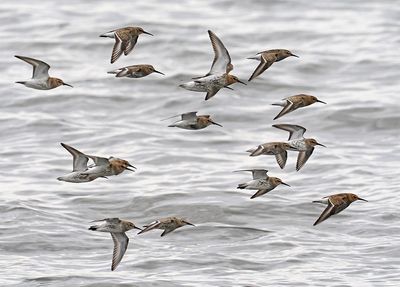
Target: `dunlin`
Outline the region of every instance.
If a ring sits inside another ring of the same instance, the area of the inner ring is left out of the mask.
[[[39,60],[27,57],[21,56],[15,56],[15,57],[24,61],[32,65],[33,67],[33,74],[31,79],[26,81],[17,81],[16,83],[22,84],[27,87],[42,90],[47,90],[55,88],[59,86],[64,85],[72,87],[70,84],[64,83],[61,79],[52,77],[49,76],[48,71],[51,67],[46,63]]]
[[[211,119],[210,115],[202,115],[196,116],[197,112],[189,112],[181,115],[181,120],[177,121],[169,126],[170,127],[176,127],[184,129],[193,130],[203,129],[212,124],[215,125],[222,127],[223,126],[215,122]]]
[[[134,172],[136,168],[127,161],[119,158],[111,157],[107,158],[95,156],[86,155],[94,161],[94,165],[89,166],[89,170],[83,173],[84,174],[96,175],[99,177],[104,177],[109,176],[118,175],[126,170]]]
[[[240,171],[251,171],[253,176],[253,180],[249,181],[248,182],[239,184],[237,188],[240,189],[245,189],[258,190],[252,197],[251,195],[251,199],[258,197],[265,194],[272,190],[276,187],[281,184],[288,186],[291,186],[281,181],[283,180],[276,177],[269,177],[267,174],[268,170],[262,169],[251,169],[247,170],[237,170]]]
[[[237,82],[247,85],[236,77],[228,73],[233,70],[233,66],[231,63],[231,59],[229,53],[221,41],[213,32],[209,30],[208,32],[212,45],[214,52],[214,59],[210,71],[205,75],[201,77],[195,78],[191,81],[179,86],[188,90],[200,92],[208,92],[204,100],[207,100],[214,96],[221,88],[225,88],[232,89],[227,86]]]
[[[99,36],[104,37],[115,38],[115,42],[112,53],[111,59],[111,63],[113,63],[124,53],[125,56],[129,54],[133,49],[137,41],[140,34],[147,34],[153,36],[153,34],[145,31],[140,27],[126,27],[122,28],[110,31]]]
[[[275,120],[281,117],[286,114],[291,112],[299,108],[305,107],[317,102],[319,102],[325,104],[327,103],[320,100],[316,97],[311,95],[299,94],[300,95],[295,95],[290,97],[284,98],[281,102],[272,104],[273,105],[281,106],[284,107],[282,110],[274,119]]]
[[[73,157],[73,171],[66,175],[57,178],[58,180],[63,181],[75,183],[89,182],[94,180],[99,177],[104,177],[108,176],[117,175],[121,173],[126,170],[135,171],[130,168],[136,168],[127,161],[117,158],[112,157],[108,158],[99,157],[95,156],[87,155],[72,147],[66,144],[62,143],[61,144],[66,150],[70,152]],[[87,165],[89,158],[93,160],[94,164],[89,166]]]
[[[261,62],[255,70],[249,79],[249,81],[250,81],[260,75],[274,63],[282,60],[290,56],[299,57],[296,55],[292,54],[289,50],[281,49],[274,49],[265,51],[255,54],[258,56],[248,58],[248,59],[252,59],[261,61]]]
[[[60,144],[69,152],[70,152],[73,157],[73,168],[72,172],[66,175],[57,178],[58,180],[63,181],[75,183],[89,182],[94,180],[99,177],[98,175],[89,173],[84,173],[88,171],[88,165],[87,165],[89,158],[87,155],[72,147],[63,143]]]
[[[129,239],[125,233],[125,232],[135,228],[135,229],[142,230],[135,226],[132,222],[121,220],[118,218],[105,218],[107,219],[97,220],[92,222],[101,222],[100,224],[89,227],[89,230],[104,232],[108,232],[110,233],[114,243],[113,255],[112,260],[111,271],[114,271],[119,264],[126,251],[129,241]]]
[[[366,201],[367,203],[367,200],[363,199],[352,193],[341,193],[333,195],[325,197],[321,200],[314,201],[312,202],[325,204],[329,205],[327,207],[322,213],[315,223],[313,224],[314,226],[322,222],[331,216],[336,214],[342,211],[348,207],[352,202],[359,200]]]
[[[181,218],[173,217],[166,217],[168,218],[163,218],[155,221],[153,222],[148,225],[144,226],[144,229],[137,234],[139,234],[155,229],[162,229],[164,230],[160,237],[162,237],[180,227],[187,225],[195,226],[195,225]]]
[[[296,166],[296,170],[299,171],[306,162],[313,152],[315,146],[318,145],[325,147],[325,145],[318,143],[315,139],[311,138],[304,138],[304,134],[307,130],[303,127],[298,125],[282,124],[277,124],[272,126],[273,127],[287,131],[290,133],[288,143],[290,146],[290,150],[298,151],[299,153],[297,160]]]
[[[270,143],[265,143],[258,146],[258,147],[247,150],[247,152],[251,152],[250,156],[269,155],[275,155],[276,159],[277,162],[282,170],[285,166],[287,159],[287,151],[291,148],[289,144],[285,142],[268,142]]]
[[[116,78],[117,77],[140,78],[148,75],[154,72],[164,75],[166,74],[156,70],[155,69],[152,65],[143,64],[139,64],[141,65],[133,65],[121,68],[111,71],[107,72],[110,74],[116,74]]]

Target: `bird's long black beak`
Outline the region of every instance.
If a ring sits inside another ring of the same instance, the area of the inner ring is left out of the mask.
[[[165,75],[165,74],[159,71],[155,70],[154,71],[154,72],[164,75]]]
[[[290,187],[290,185],[286,183],[282,182],[280,183],[284,185],[285,185],[289,187]]]
[[[217,123],[213,121],[210,121],[212,124],[217,125],[221,127],[224,127],[222,125]]]
[[[358,198],[358,200],[361,200],[367,202],[369,201],[361,198]]]
[[[321,145],[319,146],[327,147],[325,145],[318,143],[315,144],[317,145]]]
[[[300,57],[296,55],[291,53],[291,57],[292,56],[299,58]]]
[[[328,104],[326,102],[319,100],[316,101],[322,103],[324,104]]]
[[[195,225],[189,222],[185,221],[184,222],[188,225],[195,226]]]
[[[70,87],[74,87],[72,85],[65,83],[62,84],[68,86]]]
[[[147,35],[155,36],[153,34],[149,33],[150,32],[143,31],[144,34],[149,34]]]
[[[248,84],[238,79],[237,82],[243,84],[243,85],[247,85]]]

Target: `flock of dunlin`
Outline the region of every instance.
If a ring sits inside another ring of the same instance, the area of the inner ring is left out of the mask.
[[[184,89],[206,93],[205,101],[211,99],[222,88],[230,89],[230,85],[236,83],[247,84],[229,73],[233,70],[230,54],[222,42],[212,31],[208,32],[214,52],[214,59],[209,72],[203,76],[194,78],[189,82],[179,85]],[[73,157],[73,171],[56,179],[63,181],[77,183],[89,182],[99,178],[105,178],[119,174],[126,170],[133,171],[137,169],[127,161],[122,159],[111,157],[107,158],[98,156],[88,155],[66,144],[60,143]],[[287,159],[287,151],[294,151],[298,152],[296,167],[297,172],[303,167],[313,152],[316,145],[325,146],[312,138],[304,138],[305,128],[299,125],[285,124],[276,124],[272,126],[290,133],[288,141],[263,143],[249,150],[250,156],[269,155],[274,155],[280,168],[284,169]],[[181,218],[175,217],[167,217],[155,221],[141,229],[131,222],[115,218],[108,218],[94,221],[99,223],[90,227],[89,230],[111,233],[114,244],[111,270],[115,270],[125,253],[129,240],[124,232],[134,229],[140,230],[139,234],[155,229],[163,229],[162,237],[180,227],[193,224]],[[127,55],[132,51],[137,42],[139,35],[144,34],[153,35],[139,27],[124,27],[103,34],[99,37],[115,38],[115,42],[111,57],[111,63],[115,63],[122,54]],[[49,76],[48,71],[50,67],[46,62],[23,56],[14,56],[34,66],[31,80],[16,82],[31,88],[43,90],[48,90],[64,85],[73,87],[60,79]],[[268,176],[268,169],[249,169],[241,171],[251,171],[253,179],[247,182],[239,184],[237,188],[244,189],[257,190],[251,199],[264,195],[281,184],[290,186],[279,178]],[[314,202],[327,204],[326,208],[313,225],[316,225],[347,208],[351,203],[357,200],[365,200],[352,193],[342,193],[328,196]],[[258,53],[257,56],[248,58],[261,61],[250,77],[249,82],[259,76],[274,63],[291,56],[298,57],[288,50],[282,49],[273,49]],[[191,130],[203,129],[210,125],[222,126],[211,119],[210,115],[197,115],[197,112],[189,112],[178,115],[182,118],[168,126]],[[284,107],[274,120],[298,109],[316,103],[326,103],[311,95],[299,94],[284,99],[280,102],[272,104]],[[164,75],[161,71],[157,71],[151,64],[128,66],[108,72],[119,77],[142,78],[154,72]],[[93,163],[88,165],[90,159]]]

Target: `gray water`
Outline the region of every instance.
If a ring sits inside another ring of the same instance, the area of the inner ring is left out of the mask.
[[[2,73],[0,79],[0,179],[1,185],[0,286],[400,286],[399,168],[399,77],[400,9],[397,1],[156,1],[7,1],[0,2],[0,62]],[[246,81],[259,63],[245,59],[265,49],[285,48],[300,56],[279,62],[246,86],[233,85],[234,91],[222,90],[206,103],[203,94],[180,89],[178,85],[209,70],[213,55],[207,32],[208,28],[216,33],[230,52],[234,66],[233,74]],[[197,227],[184,227],[161,239],[158,230],[137,236],[131,230],[129,247],[117,271],[110,272],[112,241],[109,234],[89,231],[90,220],[119,216],[141,226],[158,218],[172,215],[183,216]],[[295,171],[296,153],[290,152],[286,168],[282,171],[271,156],[249,157],[245,150],[267,141],[287,140],[287,133],[270,126],[275,123],[299,124],[307,128],[306,136],[315,138],[328,148],[318,147],[300,172]],[[122,157],[138,167],[137,173],[125,172],[119,176],[81,184],[61,183],[55,179],[72,169],[70,154],[59,145],[64,142],[90,154]],[[23,55],[41,59],[51,64],[50,74],[74,86],[45,91],[29,89],[14,83],[31,77],[31,67],[12,55]],[[132,53],[109,65],[114,40],[98,37],[101,33],[128,25],[140,26],[156,36],[142,35]],[[268,168],[270,176],[278,176],[293,187],[281,186],[262,197],[250,201],[252,191],[236,190],[237,184],[250,179],[250,174],[231,172],[242,168]],[[311,226],[325,207],[310,201],[339,192],[353,192],[370,201],[353,203],[349,208],[316,227]],[[198,132],[168,128],[169,121],[159,121],[168,116],[196,110],[210,115],[224,127],[212,126]],[[282,98],[301,93],[311,94],[327,102],[296,111],[276,121],[271,120],[281,109],[270,104]],[[141,63],[152,64],[167,75],[154,74],[142,79],[117,79],[105,72],[112,69]]]

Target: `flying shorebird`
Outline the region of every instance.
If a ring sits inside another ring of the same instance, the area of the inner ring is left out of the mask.
[[[144,226],[144,229],[137,234],[141,234],[154,229],[162,229],[164,230],[160,237],[162,237],[180,227],[187,225],[195,226],[195,225],[181,218],[173,217],[166,217],[168,218],[163,218],[155,221],[151,223],[148,225]]]
[[[111,71],[107,72],[110,74],[116,74],[115,78],[116,77],[117,77],[139,78],[144,77],[154,72],[164,75],[166,74],[156,70],[155,69],[152,65],[143,64],[139,64],[141,65],[133,65],[121,68]]]
[[[329,196],[324,197],[324,200],[322,200],[312,201],[315,203],[319,203],[328,204],[327,208],[325,209],[315,223],[313,224],[314,226],[322,222],[331,216],[336,214],[342,211],[348,207],[351,203],[357,200],[368,201],[364,199],[363,199],[352,193],[339,193],[341,194],[337,194]]]
[[[195,111],[196,112],[191,112],[185,113],[181,115],[181,120],[177,121],[167,127],[176,127],[184,129],[193,130],[203,129],[212,124],[215,125],[222,127],[223,126],[215,122],[211,119],[210,115],[202,115],[196,116],[197,112]]]
[[[70,173],[63,176],[58,177],[57,180],[75,183],[89,182],[94,180],[100,177],[104,177],[113,175],[117,175],[121,173],[125,170],[135,171],[129,168],[131,167],[134,168],[128,161],[116,158],[110,157],[109,159],[105,158],[87,155],[72,147],[66,144],[62,143],[61,144],[73,157],[73,171]],[[88,162],[89,158],[94,161],[94,165],[88,166]]]
[[[229,72],[233,70],[233,66],[231,63],[231,59],[229,53],[221,41],[212,31],[208,30],[209,35],[214,52],[214,59],[210,71],[205,75],[201,77],[193,78],[195,80],[180,85],[180,87],[184,88],[188,90],[200,92],[208,92],[204,100],[207,100],[214,96],[221,88],[225,88],[232,89],[227,86],[237,82],[246,85],[246,83],[242,82],[235,76],[229,74]]]
[[[260,145],[255,148],[253,148],[246,151],[251,153],[250,156],[269,155],[275,155],[276,161],[282,170],[285,166],[287,159],[287,151],[291,148],[289,144],[284,142],[268,142],[270,143],[265,143]]]
[[[91,221],[94,222],[102,222],[101,224],[90,226],[89,230],[104,232],[109,232],[113,240],[114,245],[113,254],[112,260],[111,271],[114,271],[119,264],[125,253],[129,242],[129,239],[125,233],[125,232],[135,228],[135,229],[142,230],[134,225],[134,223],[116,218],[106,218],[106,219]]]
[[[51,67],[46,63],[39,60],[27,57],[15,55],[15,57],[24,61],[32,65],[33,67],[33,74],[31,79],[27,81],[17,81],[16,83],[22,84],[27,87],[42,90],[47,90],[55,88],[59,86],[64,85],[72,87],[70,84],[64,83],[61,79],[52,77],[49,76],[48,71]]]
[[[147,34],[153,36],[153,34],[145,31],[140,27],[126,27],[122,28],[110,31],[99,36],[104,37],[115,38],[115,42],[112,53],[111,59],[111,63],[113,63],[124,53],[125,56],[129,54],[133,49],[137,41],[140,34]]]
[[[286,114],[291,112],[299,108],[305,107],[317,102],[319,102],[325,104],[327,103],[320,100],[316,97],[311,95],[299,94],[300,95],[295,95],[290,97],[284,98],[281,102],[277,103],[274,103],[271,105],[275,105],[284,107],[282,110],[273,120],[275,120],[281,117]]]
[[[285,183],[280,179],[276,177],[269,177],[267,174],[268,170],[262,169],[249,169],[247,170],[237,170],[240,171],[251,171],[253,176],[253,180],[249,181],[248,182],[239,184],[237,188],[240,189],[247,189],[258,190],[255,194],[251,196],[251,199],[258,197],[267,193],[272,190],[279,185],[282,184],[290,187],[291,186]]]
[[[292,54],[289,50],[281,49],[271,49],[273,50],[269,50],[257,53],[258,56],[247,58],[249,59],[260,60],[261,62],[257,67],[251,76],[248,81],[250,81],[260,75],[274,63],[282,60],[290,56],[299,57],[296,55]]]
[[[290,133],[287,143],[290,145],[290,150],[297,151],[299,152],[296,165],[296,170],[299,171],[306,162],[313,152],[315,146],[318,145],[325,147],[325,145],[318,143],[315,139],[311,138],[304,138],[304,134],[307,130],[303,127],[298,125],[284,124],[275,124],[277,125],[272,125],[273,127],[287,131]]]

